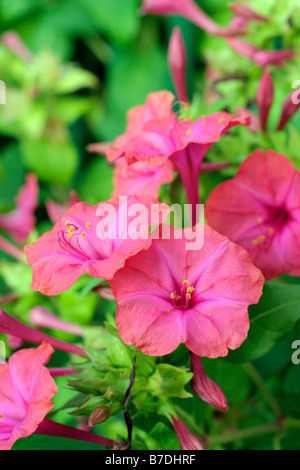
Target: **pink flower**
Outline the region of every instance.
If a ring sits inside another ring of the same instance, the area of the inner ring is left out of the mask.
[[[174,429],[176,433],[181,446],[182,450],[204,450],[202,445],[200,441],[190,432],[180,419],[177,419],[173,416],[171,416]]]
[[[14,240],[18,243],[23,243],[28,237],[35,224],[34,212],[38,203],[38,183],[35,174],[27,174],[25,185],[20,190],[16,200],[16,208],[12,211],[8,213],[0,215],[0,230],[3,230],[9,233]]]
[[[236,34],[240,34],[244,32],[244,28],[237,28],[233,27],[223,28],[218,25],[196,4],[194,0],[144,0],[142,8],[142,12],[146,14],[167,15],[165,16],[174,15],[179,15],[184,17],[196,25],[210,34],[220,36],[232,36]]]
[[[282,110],[278,125],[277,130],[282,130],[299,108],[300,104],[299,94],[300,90],[300,88],[298,88],[298,89],[290,93],[285,100],[282,107]]]
[[[260,50],[255,46],[243,40],[231,37],[232,38],[227,38],[227,42],[234,51],[241,55],[250,59],[260,67],[265,67],[268,65],[272,65],[276,66],[281,67],[284,61],[288,60],[294,57],[294,52],[286,50],[276,50],[272,51],[266,50]]]
[[[151,166],[160,166],[170,160],[180,175],[186,191],[188,202],[193,205],[192,225],[196,224],[197,217],[196,208],[199,201],[199,192],[198,188],[201,165],[207,151],[214,143],[220,140],[221,136],[234,126],[247,123],[247,119],[243,117],[239,118],[225,112],[220,112],[207,116],[203,116],[194,122],[189,119],[182,119],[172,112],[172,103],[174,96],[167,91],[149,94],[145,105],[134,108],[128,114],[129,123],[125,134],[118,138],[113,145],[107,149],[106,153],[108,160],[113,161],[124,156],[130,164],[136,161],[146,162]]]
[[[271,279],[283,273],[300,276],[300,243],[299,239],[300,217],[300,200],[299,195],[300,173],[285,156],[271,150],[265,151],[257,150],[248,157],[241,165],[235,178],[224,182],[212,191],[206,204],[206,217],[209,224],[215,229],[246,249],[255,265],[260,268],[266,278]]]
[[[125,259],[150,246],[151,240],[148,228],[151,224],[155,225],[159,222],[161,217],[166,217],[168,212],[168,204],[160,204],[152,198],[146,196],[142,198],[132,196],[119,205],[119,201],[113,200],[93,206],[82,202],[72,206],[65,216],[51,230],[40,237],[38,241],[25,247],[25,251],[29,265],[33,267],[33,279],[32,288],[41,292],[46,295],[56,295],[70,288],[81,275],[86,273],[92,276],[111,280],[117,270],[124,266]],[[128,231],[136,229],[134,216],[129,214],[130,209],[138,209],[141,203],[146,210],[146,221],[143,217],[140,237],[136,238]]]
[[[171,37],[169,44],[168,53],[168,62],[174,87],[176,91],[178,97],[181,101],[185,102],[189,102],[186,79],[187,56],[185,44],[180,28],[177,27],[173,29]]]
[[[0,365],[0,450],[10,450],[17,439],[29,436],[35,432],[38,426],[43,420],[46,415],[53,407],[52,397],[58,390],[54,381],[50,374],[44,366],[49,360],[53,352],[53,348],[48,343],[44,343],[37,348],[23,349],[13,354],[10,358],[8,364]]]
[[[174,175],[174,169],[172,164],[169,160],[165,164],[158,166],[151,166],[146,162],[138,161],[129,165],[124,157],[120,157],[115,163],[114,176],[114,183],[115,189],[112,195],[113,197],[135,195],[147,195],[157,199],[159,196],[160,185],[172,182]]]
[[[80,202],[79,198],[76,192],[74,191],[70,191],[69,197],[69,201],[68,202],[64,204],[60,204],[52,200],[48,199],[45,204],[50,221],[55,224],[56,223],[64,216],[68,209],[78,202]]]
[[[198,225],[195,229],[176,230],[172,227],[164,225],[164,229],[170,230],[170,236],[164,236],[158,239],[159,228],[152,234],[153,240],[150,249],[128,259],[123,269],[118,271],[110,284],[112,291],[118,302],[116,317],[116,323],[121,337],[126,344],[133,344],[145,354],[159,356],[169,354],[183,342],[196,355],[214,358],[228,355],[228,348],[237,349],[246,338],[249,329],[248,306],[253,303],[257,303],[260,297],[264,280],[260,271],[253,266],[246,251],[219,234],[206,225],[202,226]],[[200,249],[186,249],[186,240],[200,233],[203,228],[204,246]]]
[[[209,378],[204,369],[201,358],[195,355],[196,354],[191,354],[191,368],[194,375],[191,384],[192,389],[202,400],[211,405],[226,411],[228,408],[225,395],[221,389],[213,380]]]

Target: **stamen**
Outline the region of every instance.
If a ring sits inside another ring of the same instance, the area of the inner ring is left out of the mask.
[[[0,413],[0,419],[3,419],[4,417],[2,413]]]
[[[88,221],[85,226],[87,228],[89,228],[91,225],[90,221],[89,223]]]
[[[191,129],[188,129],[186,132],[187,135],[191,135],[192,131]]]

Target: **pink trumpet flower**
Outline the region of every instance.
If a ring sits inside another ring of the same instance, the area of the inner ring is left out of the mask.
[[[52,397],[56,394],[58,390],[54,381],[47,369],[44,366],[49,360],[54,350],[46,341],[37,348],[23,349],[13,354],[9,359],[8,364],[0,365],[0,450],[10,450],[14,443],[20,438],[26,437],[34,433],[46,415],[53,407]]]
[[[195,121],[178,117],[172,110],[172,103],[175,97],[169,92],[163,91],[149,94],[145,105],[136,107],[128,112],[128,124],[125,134],[117,138],[113,145],[106,150],[107,160],[114,161],[122,157],[126,158],[129,164],[139,161],[146,162],[151,166],[161,166],[170,160],[181,177],[186,192],[188,203],[192,205],[192,225],[197,224],[197,204],[199,204],[199,176],[202,162],[208,149],[233,127],[247,122],[246,117],[237,117],[225,112],[218,112],[207,116],[203,116]]]
[[[282,109],[281,115],[279,121],[277,129],[278,131],[282,130],[299,108],[300,104],[300,88],[298,88],[298,89],[290,93],[287,97],[283,104]]]
[[[38,183],[35,174],[27,174],[25,184],[19,191],[16,201],[16,208],[12,211],[8,213],[0,215],[0,230],[6,231],[17,243],[21,243],[25,242],[34,226],[35,222],[34,212],[38,203]]]
[[[179,442],[181,446],[182,450],[204,450],[204,449],[201,443],[198,438],[192,434],[180,419],[176,419],[173,415],[171,417],[174,429],[177,435]]]
[[[51,230],[40,237],[38,241],[30,245],[24,246],[29,265],[33,267],[33,277],[32,288],[41,292],[46,295],[57,295],[68,289],[85,273],[91,276],[107,279],[112,279],[117,270],[123,267],[127,258],[149,247],[151,243],[149,228],[151,224],[155,225],[167,217],[169,210],[167,204],[160,204],[151,197],[132,197],[117,200],[113,200],[93,206],[82,202],[72,206],[64,217]],[[141,204],[146,212],[140,225],[140,234],[136,238],[136,212],[140,210]]]
[[[221,389],[213,380],[209,378],[204,369],[201,358],[192,353],[191,356],[191,368],[194,375],[191,384],[192,389],[203,401],[224,411],[228,409],[225,395]]]
[[[30,310],[30,323],[38,327],[42,328],[46,328],[55,330],[67,332],[78,336],[82,336],[82,329],[78,325],[65,321],[49,312],[41,306],[37,306]]]
[[[150,248],[128,259],[123,269],[119,270],[110,284],[112,291],[118,302],[116,317],[117,328],[122,339],[126,344],[133,344],[145,354],[159,356],[169,354],[183,342],[195,355],[213,358],[228,355],[228,348],[237,349],[246,338],[249,328],[248,305],[258,302],[261,295],[264,279],[260,271],[253,266],[246,251],[219,234],[206,225],[199,224],[193,229],[177,229],[164,225],[152,233],[153,240]],[[202,235],[203,248],[187,249],[186,240]],[[160,229],[168,230],[168,237],[160,236]]]
[[[185,102],[189,102],[188,95],[186,79],[187,57],[186,49],[183,37],[180,28],[176,27],[173,30],[169,44],[168,53],[168,62],[174,87],[176,91],[178,97],[180,101]]]
[[[150,166],[147,162],[137,161],[132,164],[128,164],[125,158],[123,156],[115,162],[114,177],[113,181],[115,189],[111,197],[127,196],[134,195],[140,196],[145,195],[150,196],[156,199],[159,197],[159,191],[162,184],[166,184],[172,182],[174,175],[174,171],[173,164],[169,161],[160,166]]]
[[[147,14],[164,15],[162,16],[178,15],[187,19],[210,34],[218,36],[233,36],[237,34],[241,34],[245,32],[244,27],[240,28],[232,27],[221,27],[217,24],[196,4],[194,0],[144,0],[142,7],[142,13]]]
[[[284,273],[300,276],[300,244],[299,240],[300,220],[300,201],[299,197],[300,173],[288,158],[271,150],[265,151],[257,150],[248,157],[241,165],[235,178],[223,182],[212,191],[206,203],[205,212],[207,221],[210,226],[247,250],[253,262],[262,272],[267,279],[271,279]]]

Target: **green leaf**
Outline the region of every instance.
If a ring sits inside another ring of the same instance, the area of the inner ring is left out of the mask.
[[[158,364],[155,373],[149,378],[148,386],[154,396],[158,396],[162,399],[166,399],[170,397],[187,398],[193,396],[185,390],[184,387],[191,379],[193,374],[187,371],[189,369],[176,367],[168,364]]]
[[[21,143],[21,148],[25,163],[31,171],[34,171],[38,177],[48,182],[59,184],[65,186],[69,184],[77,168],[78,162],[78,156],[75,148],[71,142],[58,142],[50,139],[30,140],[24,140]]]
[[[249,307],[250,323],[250,329],[248,337],[239,349],[230,352],[226,359],[232,362],[245,362],[254,360],[265,354],[281,341],[292,329],[297,320],[300,318],[300,290],[299,285],[287,284],[276,281],[266,282],[264,289],[263,294],[258,305]]]
[[[163,423],[159,422],[154,427],[149,434],[151,438],[155,440],[157,444],[155,448],[151,446],[151,450],[181,450],[181,449],[176,433],[169,428]]]

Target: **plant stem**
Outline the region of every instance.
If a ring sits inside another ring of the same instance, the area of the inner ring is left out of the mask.
[[[256,426],[245,429],[240,430],[233,432],[227,432],[223,434],[209,437],[208,441],[210,447],[216,445],[225,444],[239,440],[251,437],[278,432],[282,427],[282,423],[278,421],[279,422],[270,423]]]
[[[251,363],[247,363],[243,365],[245,370],[249,376],[260,390],[266,399],[269,405],[272,409],[277,418],[282,418],[283,414],[281,410],[280,406],[267,385],[266,384],[260,375]]]

